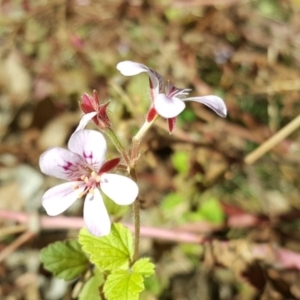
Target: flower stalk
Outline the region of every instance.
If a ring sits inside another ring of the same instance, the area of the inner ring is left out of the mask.
[[[139,251],[140,231],[140,207],[139,198],[137,197],[133,203],[132,205],[133,211],[134,231],[134,251],[133,256],[132,265],[138,260],[139,256]],[[130,176],[133,181],[137,183],[137,178],[135,168],[131,168],[130,171]]]
[[[109,128],[105,130],[105,132],[112,142],[116,148],[117,150],[121,155],[125,162],[127,166],[130,166],[130,161],[129,157],[126,152],[124,148],[117,137],[113,130],[110,128]]]

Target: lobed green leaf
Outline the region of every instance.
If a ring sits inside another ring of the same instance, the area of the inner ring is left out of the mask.
[[[144,277],[151,276],[154,272],[154,264],[149,261],[149,258],[142,258],[134,263],[133,267],[129,270],[119,270],[115,271],[107,277],[104,287],[104,291],[105,297],[109,300],[138,300],[139,294],[145,289],[144,282]]]
[[[80,231],[79,236],[79,242],[82,246],[83,250],[90,255],[91,262],[104,271],[112,271],[118,269],[128,269],[133,253],[133,248],[132,235],[128,228],[118,223],[112,225],[110,234],[106,236],[102,237],[96,237],[92,235],[84,228]]]
[[[84,272],[89,266],[89,261],[86,255],[82,250],[80,245],[77,241],[73,240],[69,240],[65,241],[60,241],[56,242],[41,250],[41,260],[44,265],[45,269],[51,272],[58,278],[66,280],[70,280],[74,279]]]
[[[104,286],[104,293],[107,300],[138,300],[139,293],[143,291],[144,289],[143,276],[140,274],[131,272],[127,270],[118,270],[108,276],[107,280]]]
[[[138,273],[144,276],[144,277],[148,277],[154,274],[154,270],[155,266],[153,263],[151,263],[149,258],[142,258],[135,262],[135,263],[133,266],[133,271],[136,273]]]

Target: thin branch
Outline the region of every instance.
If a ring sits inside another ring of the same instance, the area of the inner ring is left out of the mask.
[[[10,244],[0,252],[0,262],[2,261],[8,256],[22,245],[35,236],[35,233],[30,231],[27,231],[17,238]]]
[[[289,123],[274,135],[262,144],[256,149],[252,152],[246,156],[244,160],[246,164],[250,165],[257,161],[257,160],[274,147],[298,128],[300,127],[300,115],[297,117]]]

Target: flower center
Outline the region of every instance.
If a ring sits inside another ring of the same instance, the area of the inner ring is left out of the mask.
[[[97,174],[97,173],[93,171],[88,175],[82,175],[80,179],[85,183],[85,187],[83,192],[78,196],[81,197],[88,193],[94,194],[94,189],[100,186],[101,175]]]

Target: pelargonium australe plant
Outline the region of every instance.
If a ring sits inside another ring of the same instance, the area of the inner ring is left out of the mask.
[[[56,216],[62,213],[78,199],[84,198],[83,213],[85,227],[80,231],[78,241],[57,242],[42,250],[42,260],[46,269],[50,270],[59,278],[70,280],[90,272],[90,265],[94,266],[93,271],[79,295],[80,299],[136,300],[144,289],[144,278],[150,276],[154,273],[154,266],[148,258],[139,258],[139,245],[140,227],[139,204],[136,166],[141,155],[139,148],[141,141],[148,130],[159,116],[168,120],[169,133],[173,132],[177,117],[185,108],[187,101],[194,101],[206,105],[221,117],[225,117],[227,112],[223,99],[213,95],[193,97],[187,97],[191,89],[179,89],[169,82],[165,84],[161,75],[154,70],[142,64],[130,61],[124,61],[117,64],[117,69],[125,76],[137,75],[143,72],[148,74],[151,99],[151,104],[146,116],[145,122],[137,133],[132,139],[132,144],[129,151],[123,147],[112,128],[107,112],[109,102],[101,103],[95,90],[92,96],[84,93],[79,104],[83,115],[76,130],[69,139],[68,149],[56,147],[48,150],[40,156],[40,170],[45,174],[67,181],[47,190],[42,199],[42,204],[48,215]],[[122,223],[112,223],[104,203],[103,194],[118,205],[133,205],[134,236]],[[106,160],[107,145],[103,133],[110,139],[122,157]],[[100,131],[84,129],[91,120]],[[127,172],[127,176],[110,172],[118,172],[118,168]]]

